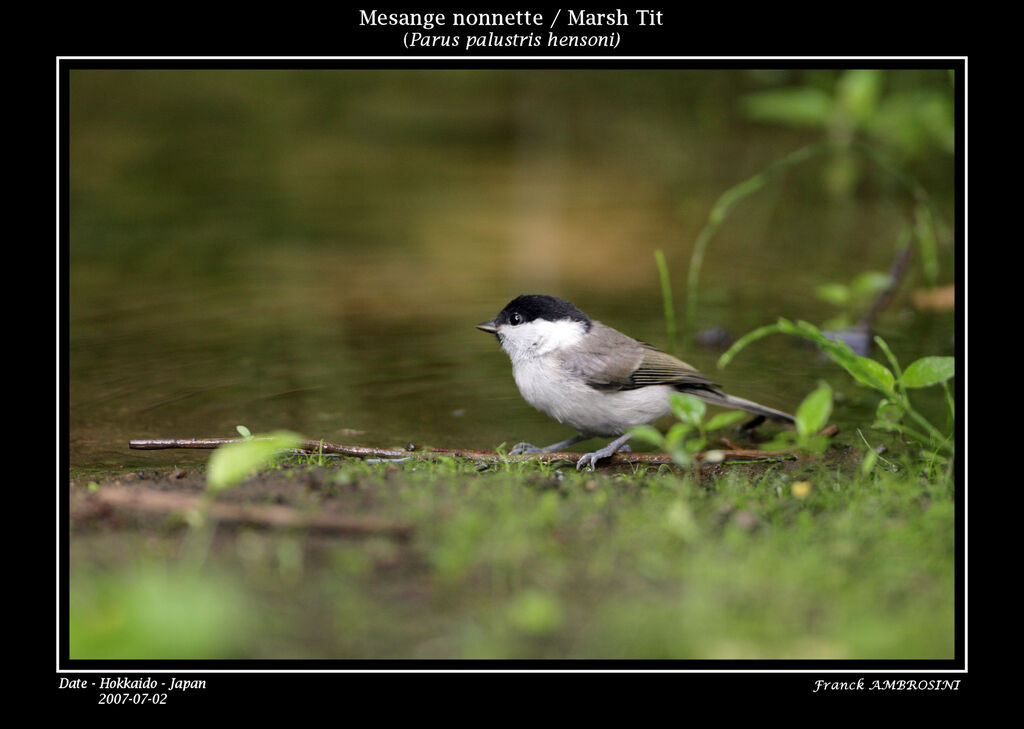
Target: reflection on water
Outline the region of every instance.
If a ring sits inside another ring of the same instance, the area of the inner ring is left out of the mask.
[[[238,423],[256,432],[282,427],[327,440],[392,445],[410,441],[437,446],[492,447],[502,441],[550,442],[567,436],[562,427],[531,409],[517,394],[505,353],[474,327],[519,293],[549,293],[569,298],[594,317],[654,344],[666,343],[653,250],[665,249],[680,303],[692,244],[718,194],[814,136],[744,124],[733,103],[747,82],[742,72],[279,71],[72,71],[69,92],[68,412],[71,466],[186,463],[207,458],[206,452],[129,452],[129,438],[232,436]],[[908,210],[906,200],[869,175],[870,193],[834,199],[821,192],[821,166],[807,165],[741,204],[715,235],[703,271],[698,325],[723,327],[735,336],[782,316],[820,323],[835,312],[813,296],[813,286],[888,266]],[[874,400],[797,342],[772,338],[750,348],[722,373],[714,369],[719,350],[698,347],[679,354],[739,395],[790,411],[824,377],[841,388],[836,418],[842,423],[869,423]],[[879,329],[905,363],[922,354],[953,354],[952,315],[923,314],[898,305],[880,319]],[[926,180],[935,195],[951,196],[952,179]]]

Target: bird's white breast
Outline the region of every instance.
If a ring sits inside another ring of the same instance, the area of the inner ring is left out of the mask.
[[[601,436],[618,436],[631,426],[650,423],[671,411],[669,397],[673,389],[666,386],[651,386],[633,390],[601,391],[591,387],[579,378],[571,377],[561,369],[555,356],[547,356],[513,362],[513,375],[523,398],[534,407],[560,422],[588,435]]]
[[[524,399],[534,407],[560,422],[574,428],[582,433],[595,436],[617,436],[632,426],[649,423],[670,412],[669,398],[673,388],[666,386],[653,386],[621,391],[601,391],[590,386],[581,377],[572,375],[562,367],[559,353],[578,344],[588,331],[582,322],[567,320],[553,321],[535,320],[515,327],[503,326],[499,331],[502,345],[512,361],[514,379]]]

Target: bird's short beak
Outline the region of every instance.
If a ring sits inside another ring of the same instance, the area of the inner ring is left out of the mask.
[[[476,325],[476,328],[484,332],[488,333],[497,334],[497,328],[493,321],[484,322]]]

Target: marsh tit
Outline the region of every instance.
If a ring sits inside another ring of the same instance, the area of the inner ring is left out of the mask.
[[[494,334],[512,361],[514,379],[524,399],[540,411],[578,431],[577,436],[541,449],[525,442],[513,446],[512,453],[550,453],[596,436],[617,437],[604,448],[584,455],[577,463],[577,469],[593,468],[597,462],[621,450],[630,436],[629,427],[650,423],[671,412],[670,398],[673,392],[687,392],[710,404],[751,413],[780,422],[794,423],[794,418],[786,413],[722,392],[714,382],[691,366],[670,355],[592,319],[568,301],[547,295],[521,295],[511,301],[493,320],[476,325],[482,331]]]

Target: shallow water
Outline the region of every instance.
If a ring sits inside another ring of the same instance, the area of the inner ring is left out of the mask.
[[[745,123],[735,112],[736,98],[753,83],[739,71],[593,71],[75,71],[69,85],[67,290],[67,419],[71,467],[159,465],[205,461],[208,451],[129,451],[129,438],[233,436],[239,423],[256,432],[286,427],[328,441],[489,449],[502,441],[548,443],[570,435],[519,398],[505,353],[472,325],[491,317],[519,293],[550,293],[570,299],[592,316],[658,346],[667,345],[654,249],[666,251],[681,323],[687,266],[695,238],[719,194],[817,136]],[[711,241],[701,280],[697,326],[722,327],[735,337],[781,316],[821,323],[838,312],[813,295],[813,286],[888,267],[910,207],[877,170],[863,169],[864,184],[852,195],[832,196],[822,191],[823,162],[793,170],[736,208]],[[719,349],[689,345],[679,354],[735,394],[789,411],[823,378],[838,390],[835,418],[847,432],[869,424],[876,399],[798,341],[775,337],[753,345],[723,372],[714,369]],[[918,312],[906,304],[913,276],[877,326],[905,365],[920,355],[955,353],[953,313]],[[951,222],[952,164],[947,174],[923,178]],[[938,393],[922,393],[921,406],[938,412]]]

